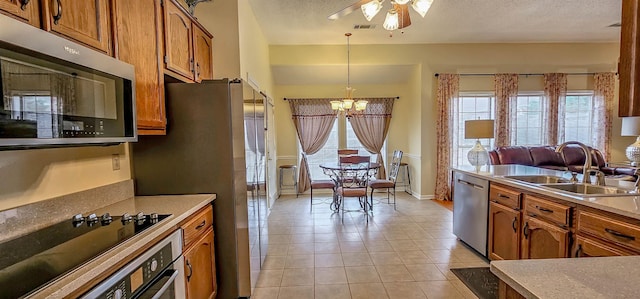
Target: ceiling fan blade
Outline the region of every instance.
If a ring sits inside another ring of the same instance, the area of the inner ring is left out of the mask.
[[[399,25],[398,29],[401,29],[407,27],[411,25],[411,21],[409,13],[409,9],[408,4],[401,5],[394,3],[394,8],[397,12],[398,13]]]
[[[352,13],[353,12],[360,9],[361,6],[371,1],[372,0],[361,0],[327,17],[330,20],[336,20],[347,15]]]

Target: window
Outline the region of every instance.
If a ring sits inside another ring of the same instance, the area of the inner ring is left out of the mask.
[[[564,123],[564,140],[559,140],[559,142],[570,141],[578,141],[593,146],[592,137],[596,132],[594,132],[592,124],[594,117],[594,96],[593,92],[573,92],[566,95]]]
[[[325,145],[316,153],[312,155],[308,155],[309,172],[311,172],[310,177],[315,180],[323,180],[330,179],[330,177],[325,175],[323,171],[319,166],[320,164],[325,163],[337,162],[337,149],[339,148],[338,119],[336,119],[333,126],[332,130]],[[299,149],[300,153],[302,151]]]
[[[519,94],[516,100],[516,113],[514,121],[515,123],[514,137],[512,137],[512,144],[525,146],[538,145],[544,144],[544,110],[545,112],[544,98],[543,94]]]
[[[470,165],[467,158],[467,153],[475,144],[476,139],[465,139],[464,125],[466,120],[485,119],[494,119],[495,107],[495,97],[491,94],[461,94],[458,99],[457,108],[457,113],[454,114],[454,137],[454,145],[456,145],[453,151],[453,158],[452,165],[456,166]],[[494,139],[481,139],[480,141],[485,148],[490,149],[494,147]]]
[[[376,158],[375,155],[370,154],[358,140],[353,130],[349,121],[342,116],[339,116],[336,120],[326,144],[325,144],[321,150],[314,154],[308,156],[308,160],[311,176],[314,180],[325,179],[330,179],[330,177],[325,175],[323,170],[318,166],[323,163],[338,163],[337,149],[342,148],[358,149],[360,155],[371,155],[374,162]],[[341,139],[346,140],[346,144],[341,146],[340,141]],[[386,143],[382,150],[382,154],[386,152]]]

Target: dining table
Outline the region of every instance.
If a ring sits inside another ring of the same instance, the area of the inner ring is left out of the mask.
[[[337,162],[325,162],[327,163],[322,163],[318,166],[323,169],[324,174],[330,177],[331,180],[333,180],[336,186],[339,186],[341,177],[341,173],[345,170],[350,171],[366,171],[366,175],[370,177],[374,177],[379,169],[381,164],[373,162],[369,163],[367,170],[360,164],[341,164]],[[340,207],[340,203],[336,192],[334,192],[333,200],[330,206],[331,210],[338,211]]]

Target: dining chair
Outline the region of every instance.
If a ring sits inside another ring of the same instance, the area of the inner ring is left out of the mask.
[[[386,189],[387,193],[387,203],[390,204],[390,191],[393,190],[393,199],[394,210],[396,210],[396,182],[399,170],[401,163],[403,152],[399,150],[395,150],[390,164],[389,174],[387,179],[377,179],[370,181],[368,185],[371,189],[370,196],[370,200],[373,204],[373,193],[375,189]],[[373,209],[373,206],[370,207]]]
[[[338,186],[336,190],[336,194],[342,210],[342,222],[344,222],[344,216],[345,212],[364,211],[367,223],[368,223],[369,217],[368,211],[370,206],[367,196],[367,189],[369,177],[370,161],[370,156],[347,156],[339,158],[340,172],[339,170]],[[361,209],[353,210],[345,210],[346,204],[345,198],[357,198]]]
[[[360,150],[354,149],[339,149],[337,150],[338,154],[338,157],[341,157],[353,155],[358,155],[359,151]]]
[[[314,189],[331,189],[333,194],[333,198],[335,199],[335,191],[336,185],[333,180],[313,180],[311,174],[306,153],[302,152],[304,167],[305,167],[310,184],[311,188],[310,189],[310,211],[312,211],[313,203],[313,193]]]

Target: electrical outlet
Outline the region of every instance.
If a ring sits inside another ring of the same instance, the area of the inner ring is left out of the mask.
[[[119,154],[113,154],[112,157],[112,169],[115,171],[120,169],[120,165]]]

